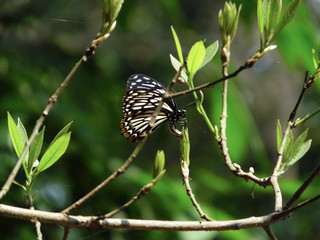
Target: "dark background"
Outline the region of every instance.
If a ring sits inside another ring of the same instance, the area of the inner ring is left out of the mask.
[[[185,56],[196,41],[206,39],[207,46],[218,39],[221,45],[218,27],[218,11],[223,7],[224,1],[175,1],[169,0],[153,1],[125,1],[119,16],[117,26],[109,39],[98,49],[97,54],[81,67],[60,97],[46,121],[45,146],[49,144],[59,130],[72,120],[72,139],[66,154],[52,167],[38,177],[34,190],[36,194],[35,207],[42,210],[60,211],[85,194],[108,176],[124,162],[136,145],[120,135],[119,124],[122,117],[121,102],[127,79],[133,73],[145,73],[167,85],[175,73],[168,58],[170,53],[177,56],[170,26],[173,25],[180,39]],[[7,125],[7,110],[16,119],[21,119],[30,134],[48,99],[69,72],[101,27],[101,1],[27,1],[7,1],[1,3],[0,20],[0,184],[4,183],[16,161],[16,157],[9,139]],[[276,120],[280,119],[283,129],[300,92],[306,70],[313,71],[311,48],[318,49],[319,23],[319,0],[302,2],[296,17],[279,36],[276,42],[278,48],[265,56],[254,68],[243,72],[229,83],[228,139],[231,158],[246,170],[253,166],[259,177],[270,176],[276,157]],[[182,184],[179,159],[178,141],[169,135],[164,125],[152,135],[142,151],[127,172],[73,213],[84,215],[100,215],[117,208],[134,196],[139,189],[151,179],[155,154],[158,149],[164,149],[166,156],[166,174],[151,193],[115,217],[172,220],[200,220],[188,197]],[[271,188],[264,189],[234,177],[225,166],[216,142],[193,104],[193,96],[184,96],[176,99],[180,108],[186,108],[191,144],[191,186],[204,211],[210,216],[218,220],[228,220],[268,214],[273,211],[274,198]],[[145,231],[91,231],[72,229],[69,239],[258,239],[268,239],[262,228],[237,231],[219,232],[167,232]],[[232,44],[230,72],[234,70],[259,48],[259,36],[256,18],[256,6],[254,1],[235,1],[243,4],[237,34]],[[295,137],[306,128],[310,128],[308,138],[313,138],[312,147],[305,157],[279,180],[284,199],[288,200],[319,162],[319,117],[315,117],[302,127],[294,131]],[[314,203],[293,214],[289,219],[273,225],[272,228],[279,239],[309,239],[319,235],[319,203]],[[0,217],[0,232],[5,233],[2,239],[35,239],[35,230],[31,223]],[[204,90],[204,104],[211,119],[218,125],[221,102],[221,84],[212,89]],[[220,50],[213,61],[196,75],[195,86],[221,77]],[[298,112],[301,118],[319,107],[319,82],[308,91]],[[15,184],[1,203],[24,207],[24,192]],[[62,239],[63,227],[43,224],[42,229],[45,239]],[[305,200],[319,193],[319,178],[299,200]],[[24,174],[22,169],[15,180],[24,184]],[[175,91],[184,90],[185,86],[175,86]],[[254,200],[250,197],[254,186]]]

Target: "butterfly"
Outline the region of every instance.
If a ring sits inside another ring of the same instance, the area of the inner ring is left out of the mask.
[[[167,89],[158,81],[144,74],[135,74],[130,76],[127,82],[125,94],[122,101],[122,108],[124,115],[120,124],[121,134],[133,142],[138,142],[142,140],[150,129],[153,131],[157,129],[161,124],[167,121],[170,134],[174,136],[181,136],[181,132],[175,127],[175,123],[183,124],[186,122],[184,117],[187,112],[183,109],[179,110],[174,99],[170,98],[165,99],[160,111],[155,120],[155,125],[151,128],[149,125],[152,115],[162,98]]]

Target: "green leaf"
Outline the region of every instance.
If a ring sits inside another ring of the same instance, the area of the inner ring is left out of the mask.
[[[67,133],[69,129],[73,122],[72,120],[70,123],[69,123],[61,130],[60,131],[55,137],[50,144],[49,147],[59,138]]]
[[[270,40],[271,43],[278,35],[283,29],[292,19],[296,13],[299,7],[301,0],[293,0],[289,5],[284,12],[284,13],[273,36]]]
[[[288,139],[287,137],[284,148],[283,158],[283,162],[286,162],[289,158],[292,148],[293,142],[293,138],[292,131],[291,129],[288,135]]]
[[[304,142],[306,138],[308,133],[308,129],[306,129],[303,133],[302,132],[296,140],[293,146],[292,151],[293,152],[294,152],[296,148]]]
[[[18,122],[17,127],[21,137],[21,139],[24,145],[27,143],[28,139],[27,133],[25,128],[23,124],[20,119],[21,118],[18,118]]]
[[[236,33],[239,19],[240,13],[242,6],[243,5],[240,5],[237,11],[237,14],[235,20],[233,24],[232,34],[231,37],[231,41],[232,41]],[[236,10],[236,7],[235,8]]]
[[[291,166],[292,165],[301,158],[302,158],[305,153],[307,152],[310,147],[311,141],[308,147],[308,145],[305,141],[306,138],[308,133],[308,129],[307,129],[302,133],[300,135],[295,142],[292,148],[291,156],[290,158],[290,162],[292,162]]]
[[[279,151],[281,145],[282,139],[282,133],[281,124],[278,118],[277,123],[277,151]]]
[[[301,144],[297,145],[295,150],[293,150],[290,158],[287,164],[288,168],[289,167],[293,165],[305,155],[309,149],[311,145],[312,140],[310,138],[308,141],[300,143]]]
[[[270,27],[271,15],[271,0],[265,0],[263,1],[264,15],[264,24],[265,22],[264,29],[265,33],[264,38],[265,36],[265,41],[266,43],[269,38],[270,34],[270,29],[269,25]]]
[[[216,41],[213,43],[205,49],[205,56],[199,68],[200,69],[205,66],[208,62],[210,62],[215,55],[218,49],[219,45],[218,46],[218,41]]]
[[[318,68],[320,64],[320,60],[318,54],[315,50],[316,49],[312,49],[313,60],[314,68],[317,69],[318,69]],[[319,52],[320,54],[320,51]]]
[[[25,147],[26,142],[27,144],[28,138],[27,133],[25,128],[23,124],[19,118],[18,117],[18,122],[17,127],[22,141]],[[23,166],[26,173],[27,174],[28,174],[27,171],[27,162],[26,162],[29,157],[27,152],[26,156],[23,160]],[[22,152],[21,153],[22,155]]]
[[[258,26],[259,26],[260,38],[261,48],[263,44],[263,40],[264,24],[264,13],[263,4],[263,0],[258,0],[257,10]]]
[[[46,151],[41,159],[39,164],[37,167],[37,172],[39,173],[45,170],[54,164],[65,152],[68,146],[70,139],[71,132],[68,133],[60,137],[55,141],[54,141],[52,145],[48,147],[47,151]]]
[[[165,160],[165,156],[164,151],[160,150],[158,150],[155,158],[154,170],[153,174],[153,178],[155,178],[164,170]]]
[[[181,67],[181,63],[172,55],[170,53],[170,58],[172,66],[173,66],[176,71],[179,71],[180,67]],[[181,73],[181,75],[186,81],[188,84],[188,77],[185,71],[183,70]]]
[[[28,172],[31,172],[32,168],[32,167],[34,163],[38,158],[40,154],[42,148],[44,135],[45,129],[45,127],[43,127],[41,131],[39,133],[35,138],[30,148],[29,158],[28,163]]]
[[[10,137],[14,148],[16,153],[18,157],[20,157],[24,149],[24,145],[19,131],[15,123],[15,122],[11,116],[9,112],[7,112],[8,118],[8,125]]]
[[[267,28],[269,29],[269,34],[267,42],[268,41],[270,44],[273,35],[278,25],[280,16],[282,7],[282,1],[280,0],[272,0],[270,4],[270,10],[269,14],[270,14],[268,17],[269,19]]]
[[[197,41],[192,47],[188,55],[188,69],[189,71],[191,76],[193,76],[198,70],[200,66],[204,59],[206,52],[206,50],[204,46],[203,41]]]
[[[125,0],[104,0],[103,13],[103,25],[107,22],[109,22],[111,24],[117,17],[121,9],[122,5],[124,1]]]
[[[178,37],[172,25],[171,28],[174,39],[178,55],[181,65],[182,65],[184,61],[182,51],[181,45]]]

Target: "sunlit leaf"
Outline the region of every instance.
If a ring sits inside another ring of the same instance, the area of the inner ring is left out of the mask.
[[[208,46],[205,50],[205,56],[199,68],[200,69],[205,66],[208,62],[210,62],[215,55],[217,51],[219,46],[218,41],[215,41],[215,42]]]
[[[234,22],[232,31],[231,40],[232,41],[236,33],[238,25],[240,13],[242,5],[240,5],[237,11],[237,14]]]
[[[160,150],[158,150],[156,155],[155,160],[154,167],[153,178],[157,177],[163,170],[165,165],[165,156],[164,151]]]
[[[267,38],[268,40],[266,41],[270,42],[275,31],[279,22],[282,6],[282,1],[280,0],[272,0],[270,4],[270,9],[269,13],[270,15],[268,16],[269,20],[267,28],[269,29],[269,35]]]
[[[65,152],[68,146],[70,139],[71,132],[70,134],[70,132],[66,134],[57,139],[47,150],[44,154],[40,161],[39,165],[37,167],[37,172],[39,173],[45,170],[54,164]]]
[[[292,131],[291,129],[286,140],[284,148],[283,159],[284,162],[287,161],[291,152],[293,143],[293,138]]]
[[[170,53],[170,58],[172,66],[173,66],[176,71],[180,71],[179,70],[181,66],[181,63],[172,55]],[[184,70],[181,73],[181,75],[186,81],[188,84],[188,77]]]
[[[291,156],[287,164],[288,167],[292,166],[294,164],[299,160],[306,154],[309,149],[311,145],[312,140],[310,138],[308,141],[301,143],[298,145],[297,145],[295,150],[293,151],[292,152]]]
[[[293,0],[289,5],[284,12],[282,17],[274,34],[272,38],[271,40],[270,38],[270,42],[274,40],[283,29],[292,19],[295,15],[299,7],[301,0]]]
[[[8,117],[8,125],[10,137],[14,148],[16,153],[18,157],[20,157],[24,149],[24,145],[20,134],[18,129],[15,123],[15,122],[11,116],[9,112],[7,113]]]
[[[206,50],[204,46],[203,41],[197,41],[192,47],[188,55],[188,69],[190,73],[191,76],[195,74],[198,70],[204,59],[206,52]]]
[[[302,143],[304,142],[306,138],[308,133],[308,129],[307,128],[304,132],[299,135],[299,136],[296,140],[293,146],[292,151],[293,153],[297,147]]]
[[[64,128],[59,131],[59,132],[52,141],[49,146],[49,147],[59,138],[67,133],[69,129],[73,122],[72,120],[71,122],[67,124]]]
[[[30,172],[32,167],[34,163],[38,158],[40,154],[42,147],[44,135],[45,127],[43,127],[41,131],[39,133],[35,138],[32,144],[31,144],[29,156],[28,165],[28,172]]]
[[[24,145],[25,143],[26,145],[26,143],[28,140],[28,136],[25,128],[23,124],[20,119],[21,118],[18,118],[18,122],[17,127],[21,137],[21,139]]]
[[[258,0],[257,11],[257,15],[259,30],[260,36],[260,40],[261,48],[263,44],[263,40],[264,24],[264,18],[263,5],[262,0]]]
[[[281,145],[282,139],[282,131],[281,124],[278,118],[277,123],[277,151],[279,151]]]
[[[181,64],[182,65],[184,61],[183,56],[181,45],[178,37],[172,25],[171,28],[174,39],[177,51],[177,52],[179,59],[179,60]]]

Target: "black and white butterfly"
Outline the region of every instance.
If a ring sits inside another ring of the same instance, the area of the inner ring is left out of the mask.
[[[123,135],[128,139],[134,142],[138,142],[142,140],[147,132],[150,130],[149,122],[153,113],[161,100],[163,95],[166,91],[166,88],[158,81],[144,74],[135,74],[130,76],[127,82],[126,91],[122,101],[122,108],[124,115],[120,123],[121,133]],[[159,113],[156,118],[155,124],[152,128],[152,132],[163,123],[167,121],[170,134],[174,136],[180,136],[181,132],[175,127],[175,123],[181,124],[185,123],[185,110],[179,110],[174,99],[168,98],[164,102]]]

